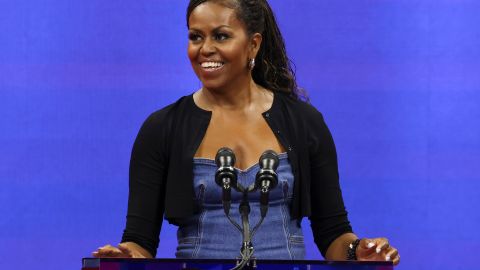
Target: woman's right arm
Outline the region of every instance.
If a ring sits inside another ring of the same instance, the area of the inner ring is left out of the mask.
[[[96,257],[129,257],[136,256],[146,258],[150,258],[155,257],[159,242],[159,236],[164,214],[164,196],[165,192],[164,185],[165,174],[167,169],[166,140],[164,125],[161,120],[163,115],[160,111],[153,114],[145,121],[140,130],[135,141],[132,151],[130,163],[129,178],[129,191],[128,208],[126,226],[122,238],[121,244],[116,247],[109,245],[103,247],[92,254]]]

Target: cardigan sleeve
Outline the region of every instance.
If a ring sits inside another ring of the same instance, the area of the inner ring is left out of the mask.
[[[160,111],[151,115],[143,124],[135,140],[131,155],[129,174],[129,190],[128,209],[126,219],[126,226],[122,238],[122,242],[134,242],[144,248],[155,258],[159,242],[159,236],[164,214],[164,183],[167,165],[165,141],[165,128],[161,119],[162,112]]]
[[[310,106],[311,111],[308,113],[312,116],[308,124],[309,128],[308,138],[310,153],[309,152],[311,173],[311,216],[309,217],[315,242],[323,256],[325,257],[328,248],[333,241],[341,235],[352,231],[343,200],[339,180],[336,150],[332,136],[320,112]]]

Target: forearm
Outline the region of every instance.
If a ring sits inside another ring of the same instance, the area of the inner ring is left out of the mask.
[[[141,254],[144,258],[153,258],[153,256],[145,249],[139,245],[133,242],[125,242],[121,243],[121,244],[128,247],[132,252]]]
[[[351,243],[358,238],[355,234],[351,233],[346,233],[336,238],[330,245],[327,250],[326,254],[325,259],[330,260],[346,260],[347,256],[347,251],[350,243]]]

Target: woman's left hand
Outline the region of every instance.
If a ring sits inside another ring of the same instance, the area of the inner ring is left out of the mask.
[[[400,261],[400,256],[397,249],[391,246],[386,238],[377,238],[369,239],[365,238],[360,241],[356,251],[357,260],[362,261],[392,261],[394,265],[398,265]]]

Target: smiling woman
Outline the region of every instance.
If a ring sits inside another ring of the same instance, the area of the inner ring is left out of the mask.
[[[385,238],[359,239],[353,234],[344,205],[339,185],[336,153],[332,138],[321,114],[309,104],[303,101],[287,56],[283,39],[270,6],[265,0],[192,0],[187,8],[188,42],[188,54],[193,70],[202,83],[201,89],[150,115],[141,128],[133,147],[130,166],[130,189],[127,222],[121,244],[116,247],[108,245],[93,252],[95,257],[152,257],[156,255],[159,234],[163,218],[178,226],[177,258],[236,258],[242,237],[224,216],[220,190],[214,181],[216,169],[214,160],[219,148],[228,147],[235,153],[238,178],[243,185],[255,183],[255,174],[259,170],[258,159],[267,149],[278,153],[278,186],[271,190],[269,212],[254,238],[255,256],[260,259],[303,259],[305,255],[301,218],[309,217],[315,241],[319,249],[328,260],[392,260],[396,265],[399,261],[398,253]],[[253,194],[250,198],[252,223],[258,221],[261,214],[259,208],[261,197]],[[241,196],[232,195],[232,204],[240,204]],[[232,213],[232,219],[239,220],[239,214]]]

